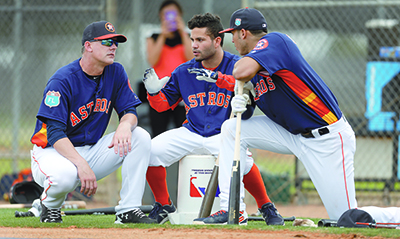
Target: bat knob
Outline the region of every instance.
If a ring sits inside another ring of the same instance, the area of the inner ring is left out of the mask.
[[[32,211],[24,212],[15,211],[15,217],[35,217],[34,213],[30,212]]]

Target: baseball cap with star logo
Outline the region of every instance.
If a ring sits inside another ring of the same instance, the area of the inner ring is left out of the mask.
[[[261,12],[255,9],[251,8],[244,8],[242,9],[237,10],[231,15],[230,22],[230,27],[224,30],[219,32],[220,33],[230,32],[234,30],[239,30],[243,29],[248,30],[267,30],[267,23],[264,17]]]
[[[105,21],[97,21],[99,22],[94,22],[88,25],[83,32],[82,43],[83,46],[86,41],[99,40],[112,39],[117,41],[118,42],[122,43],[127,41],[127,39],[124,35],[120,34],[117,34],[116,31],[115,27],[109,22]]]

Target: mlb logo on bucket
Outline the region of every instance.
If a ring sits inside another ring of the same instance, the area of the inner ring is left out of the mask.
[[[191,170],[190,181],[190,197],[202,197],[205,195],[207,184],[208,186],[209,179],[211,175],[213,170],[211,169],[193,169]],[[218,186],[217,189],[215,197],[219,197],[220,191]]]

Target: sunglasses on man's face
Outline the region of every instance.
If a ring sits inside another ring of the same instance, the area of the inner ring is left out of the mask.
[[[110,47],[114,44],[115,44],[117,48],[118,46],[118,42],[114,40],[110,39],[105,39],[107,40],[92,40],[95,41],[100,41],[102,45],[104,45]]]

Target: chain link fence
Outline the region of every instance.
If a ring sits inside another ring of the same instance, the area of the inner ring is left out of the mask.
[[[219,15],[225,27],[229,26],[229,19],[232,12],[243,6],[258,8],[267,19],[269,32],[277,31],[286,33],[296,41],[305,58],[320,75],[335,94],[342,110],[357,134],[357,149],[355,161],[355,171],[357,194],[360,204],[399,205],[398,137],[399,106],[400,66],[399,34],[400,2],[388,0],[317,1],[313,0],[273,1],[237,0],[229,1],[202,0],[198,1],[180,1],[184,12],[183,17],[186,22],[195,14],[211,12]],[[128,42],[121,45],[117,51],[116,60],[124,65],[130,79],[132,87],[136,91],[144,71],[147,67],[145,39],[159,27],[158,10],[162,0],[67,0],[63,1],[41,0],[1,0],[0,5],[0,18],[3,23],[3,32],[0,36],[3,46],[0,52],[0,74],[1,78],[0,99],[2,103],[0,110],[0,177],[30,167],[30,138],[34,130],[35,118],[46,82],[57,69],[80,57],[82,31],[87,24],[98,20],[108,20],[116,26],[118,32],[127,36]],[[252,149],[253,154],[263,173],[269,195],[276,203],[310,203],[315,190],[301,163],[295,158]],[[138,108],[140,125],[148,130],[147,103]],[[230,37],[227,33],[224,46],[225,50],[237,54]],[[107,190],[102,194],[101,187],[96,197],[102,197],[109,202],[116,202],[116,193],[109,198]],[[117,124],[115,115],[107,131],[114,131]],[[0,184],[0,192],[8,191],[3,180]],[[103,187],[109,189],[116,186]]]

